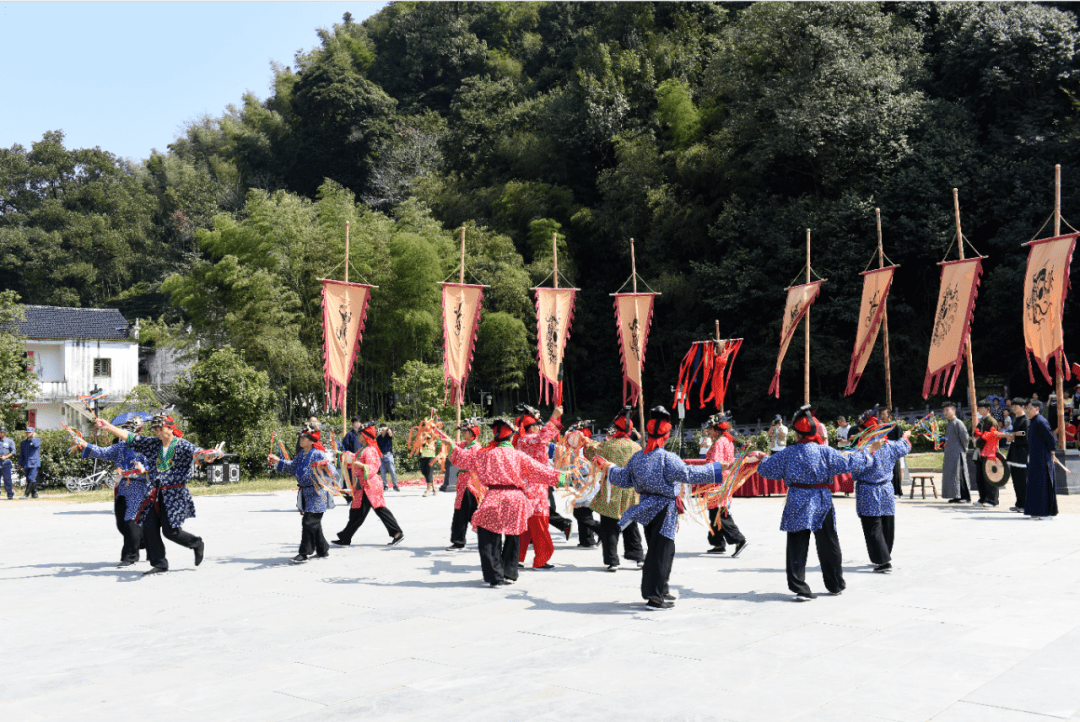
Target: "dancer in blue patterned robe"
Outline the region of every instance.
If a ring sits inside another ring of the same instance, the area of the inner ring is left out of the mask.
[[[118,568],[128,567],[139,561],[139,551],[142,544],[142,530],[135,518],[147,495],[151,484],[149,475],[152,464],[145,456],[137,452],[121,440],[107,448],[91,444],[80,438],[75,442],[82,447],[81,458],[109,461],[115,468],[126,472],[116,486],[114,492],[114,511],[117,528],[123,538],[121,558]],[[136,424],[130,423],[122,425],[125,430],[134,431]]]
[[[891,556],[894,541],[896,497],[892,483],[895,477],[895,469],[898,461],[911,451],[910,432],[905,432],[899,440],[890,441],[873,454],[873,462],[867,470],[854,474],[856,495],[856,510],[861,522],[869,556],[875,567],[874,571],[878,573],[888,573],[892,571]]]
[[[315,465],[321,462],[330,462],[329,468],[333,470],[333,457],[320,443],[320,432],[308,424],[301,433],[299,440],[300,451],[294,460],[283,460],[272,454],[267,460],[280,472],[293,474],[297,479],[302,517],[302,535],[298,555],[291,560],[295,563],[305,563],[311,555],[320,558],[328,557],[329,545],[323,533],[321,522],[324,512],[334,507],[333,497],[316,481]]]
[[[206,549],[202,539],[182,529],[183,522],[195,516],[194,502],[186,485],[190,481],[195,455],[203,450],[183,438],[172,417],[158,413],[150,423],[154,437],[137,435],[118,428],[100,418],[95,421],[95,425],[126,441],[128,445],[151,460],[153,484],[138,513],[137,519],[141,523],[151,567],[145,574],[168,572],[169,566],[162,537],[194,551],[195,566],[200,566]]]
[[[786,447],[761,461],[757,471],[764,478],[785,480],[788,490],[780,530],[787,532],[787,577],[789,589],[796,594],[796,601],[806,601],[816,598],[805,581],[805,570],[810,536],[813,531],[826,588],[834,595],[840,594],[846,586],[842,572],[842,555],[837,534],[831,489],[832,478],[845,473],[862,474],[873,463],[870,454],[861,451],[846,455],[821,443],[817,422],[809,407],[804,407],[794,416],[793,425],[798,437],[796,445]]]
[[[635,453],[624,467],[615,466],[595,455],[594,462],[606,468],[608,483],[617,488],[636,489],[641,500],[625,512],[618,525],[624,530],[636,521],[645,527],[645,536],[648,547],[642,572],[641,593],[650,609],[667,609],[673,606],[674,598],[669,592],[668,584],[675,552],[674,540],[678,521],[678,498],[683,484],[692,485],[721,483],[723,478],[722,465],[688,466],[676,455],[663,448],[671,433],[670,414],[661,406],[650,411],[652,417],[646,425],[648,440],[646,448]]]

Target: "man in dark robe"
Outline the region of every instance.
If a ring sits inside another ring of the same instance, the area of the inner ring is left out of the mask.
[[[1028,445],[1027,486],[1024,513],[1036,520],[1051,520],[1058,512],[1055,487],[1055,466],[1053,455],[1057,445],[1057,441],[1046,418],[1041,413],[1042,403],[1032,399],[1025,407],[1025,413],[1029,422],[1027,432]]]
[[[1026,398],[1017,397],[1011,400],[1011,409],[1014,416],[1012,424],[1012,433],[1007,437],[1010,444],[1007,455],[1006,460],[1010,468],[1010,474],[1016,498],[1016,506],[1010,507],[1010,511],[1024,513],[1026,501],[1028,449],[1027,431],[1029,426],[1029,421],[1025,413],[1025,408],[1028,402]]]

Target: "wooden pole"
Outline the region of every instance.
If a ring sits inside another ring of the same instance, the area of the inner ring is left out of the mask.
[[[461,229],[461,244],[459,278],[459,283],[464,284],[465,276],[465,226],[463,225]],[[455,438],[459,443],[461,440],[461,431],[460,433],[462,397],[464,388],[458,390],[456,405],[456,421]],[[459,292],[463,298],[464,293],[463,288]]]
[[[343,387],[342,400],[342,425],[343,423],[342,440],[348,432],[347,409],[347,384]],[[349,238],[350,222],[346,221],[345,258],[344,282],[348,283],[349,277],[349,257],[350,253],[349,242]]]
[[[804,364],[804,405],[810,405],[810,314],[808,308],[805,315]],[[806,230],[806,282],[808,285],[811,281],[810,251],[811,231],[808,227]]]
[[[1062,361],[1064,357],[1063,348],[1055,363],[1055,385],[1057,405],[1057,426],[1058,446],[1062,449],[1066,449],[1065,426],[1065,411],[1063,387],[1063,376]],[[1060,235],[1061,204],[1061,164],[1056,164],[1055,169],[1055,194],[1054,217],[1054,237]]]
[[[976,422],[976,414],[977,402],[973,367],[970,330],[965,350],[967,365],[967,373],[969,389],[969,402],[971,409],[971,415],[972,429],[974,430]],[[960,260],[965,260],[965,252],[962,232],[957,187],[953,189],[955,219]]]
[[[639,409],[639,432],[643,440],[646,439],[645,422],[644,396],[642,387],[639,393],[638,405]],[[635,241],[631,237],[630,242],[632,269],[632,289],[633,293],[637,294],[637,283],[636,264]],[[642,376],[643,383],[643,374],[639,366],[639,376]]]
[[[882,321],[884,360],[884,368],[886,392],[886,406],[892,414],[893,408],[891,390],[891,379],[890,356],[889,338],[887,314],[887,297],[883,301]],[[884,262],[882,232],[880,209],[875,207],[878,245],[879,268],[884,268]]]
[[[554,286],[555,290],[559,288],[558,262],[557,249],[557,233],[553,232],[553,237],[552,241],[553,247],[553,266]],[[562,401],[562,382],[561,378],[558,382],[557,405],[561,405]],[[562,360],[560,357],[560,372],[562,368]]]
[[[715,329],[715,339],[717,347],[717,351],[721,350],[720,349],[721,338],[720,336],[719,321],[714,319]],[[721,399],[720,408],[720,413],[722,416],[725,412],[723,399]]]

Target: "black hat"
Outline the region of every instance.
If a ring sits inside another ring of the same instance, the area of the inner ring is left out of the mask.
[[[670,421],[672,415],[662,406],[657,406],[650,409],[650,419],[658,419]]]

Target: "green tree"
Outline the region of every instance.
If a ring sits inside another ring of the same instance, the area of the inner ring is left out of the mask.
[[[503,312],[492,312],[482,316],[477,338],[474,358],[475,378],[470,381],[475,388],[478,382],[483,384],[483,388],[503,393],[521,388],[530,359],[530,347],[528,330],[521,320]]]
[[[258,426],[274,409],[274,401],[267,373],[253,369],[231,346],[222,346],[193,366],[189,374],[178,381],[177,390],[182,400],[182,409],[201,443],[208,446],[224,441],[227,447],[242,440],[245,428]]]
[[[443,381],[443,370],[441,365],[427,364],[418,360],[410,360],[403,364],[400,371],[392,376],[392,386],[396,399],[395,413],[397,418],[417,422],[427,417],[433,408],[441,417],[448,418],[454,414],[454,407],[444,405],[445,391]]]
[[[38,377],[28,364],[25,354],[25,337],[18,332],[17,324],[25,319],[24,307],[18,303],[20,297],[13,291],[0,291],[0,329],[4,329],[0,336],[0,423],[12,429],[18,416],[18,405],[36,397],[39,387]]]

